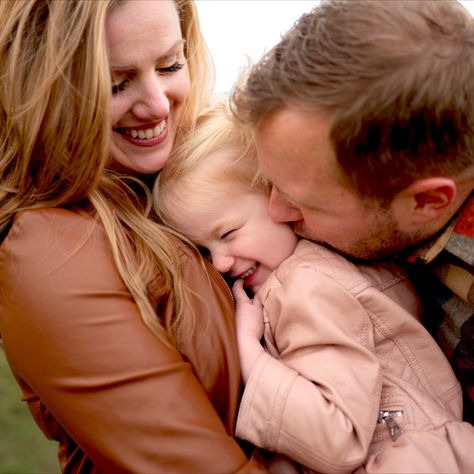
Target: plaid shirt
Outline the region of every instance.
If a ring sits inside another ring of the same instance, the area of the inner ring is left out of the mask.
[[[464,419],[474,424],[474,196],[471,196],[443,232],[434,239],[418,248],[404,260],[410,264],[409,269],[414,282],[421,295],[425,308],[425,324],[435,338],[449,360],[463,388],[464,402]]]

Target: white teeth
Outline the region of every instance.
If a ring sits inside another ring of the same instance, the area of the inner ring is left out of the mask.
[[[241,274],[239,278],[244,279],[253,274],[254,273],[255,273],[257,266],[255,263],[250,269],[242,274]]]
[[[125,134],[134,138],[145,139],[149,139],[154,138],[160,136],[165,128],[165,121],[163,120],[162,122],[153,128],[143,130],[129,129],[122,129]]]

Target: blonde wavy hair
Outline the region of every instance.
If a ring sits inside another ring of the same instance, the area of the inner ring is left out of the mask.
[[[83,0],[1,0],[0,5],[0,155],[0,232],[6,232],[15,213],[28,209],[58,207],[69,208],[95,216],[103,225],[119,272],[135,300],[145,324],[158,335],[162,333],[160,323],[147,295],[147,286],[160,271],[163,280],[162,293],[173,296],[176,314],[170,335],[176,337],[190,319],[187,292],[179,270],[178,257],[171,240],[176,234],[150,218],[151,196],[145,185],[135,178],[118,175],[108,169],[111,126],[109,117],[111,86],[106,44],[105,23],[108,12],[122,0],[87,1]],[[192,129],[197,114],[208,102],[211,90],[209,73],[213,69],[200,30],[196,7],[193,0],[174,0],[179,14],[191,81],[191,92],[178,133]]]
[[[186,220],[186,216],[191,215],[196,207],[209,209],[224,195],[237,192],[258,192],[269,193],[270,189],[260,172],[253,135],[249,129],[236,122],[231,112],[227,101],[223,100],[208,108],[199,116],[195,129],[189,136],[182,136],[176,145],[169,160],[156,181],[153,190],[153,204],[157,213],[164,222],[171,227],[179,229]]]

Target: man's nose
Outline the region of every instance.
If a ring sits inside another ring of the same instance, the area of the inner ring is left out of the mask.
[[[302,220],[302,215],[298,208],[297,208],[292,205],[284,198],[281,195],[275,188],[272,188],[269,205],[269,211],[272,218],[276,222],[293,222]]]

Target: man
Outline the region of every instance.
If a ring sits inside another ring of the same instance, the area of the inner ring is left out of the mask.
[[[275,220],[292,222],[297,234],[329,246],[350,258],[368,260],[395,256],[408,264],[426,305],[426,323],[450,360],[463,387],[465,399],[464,418],[473,423],[474,375],[474,157],[474,19],[456,0],[411,1],[327,0],[303,16],[270,52],[251,70],[245,87],[233,94],[233,108],[238,118],[254,127],[261,169],[272,183],[271,213]]]

